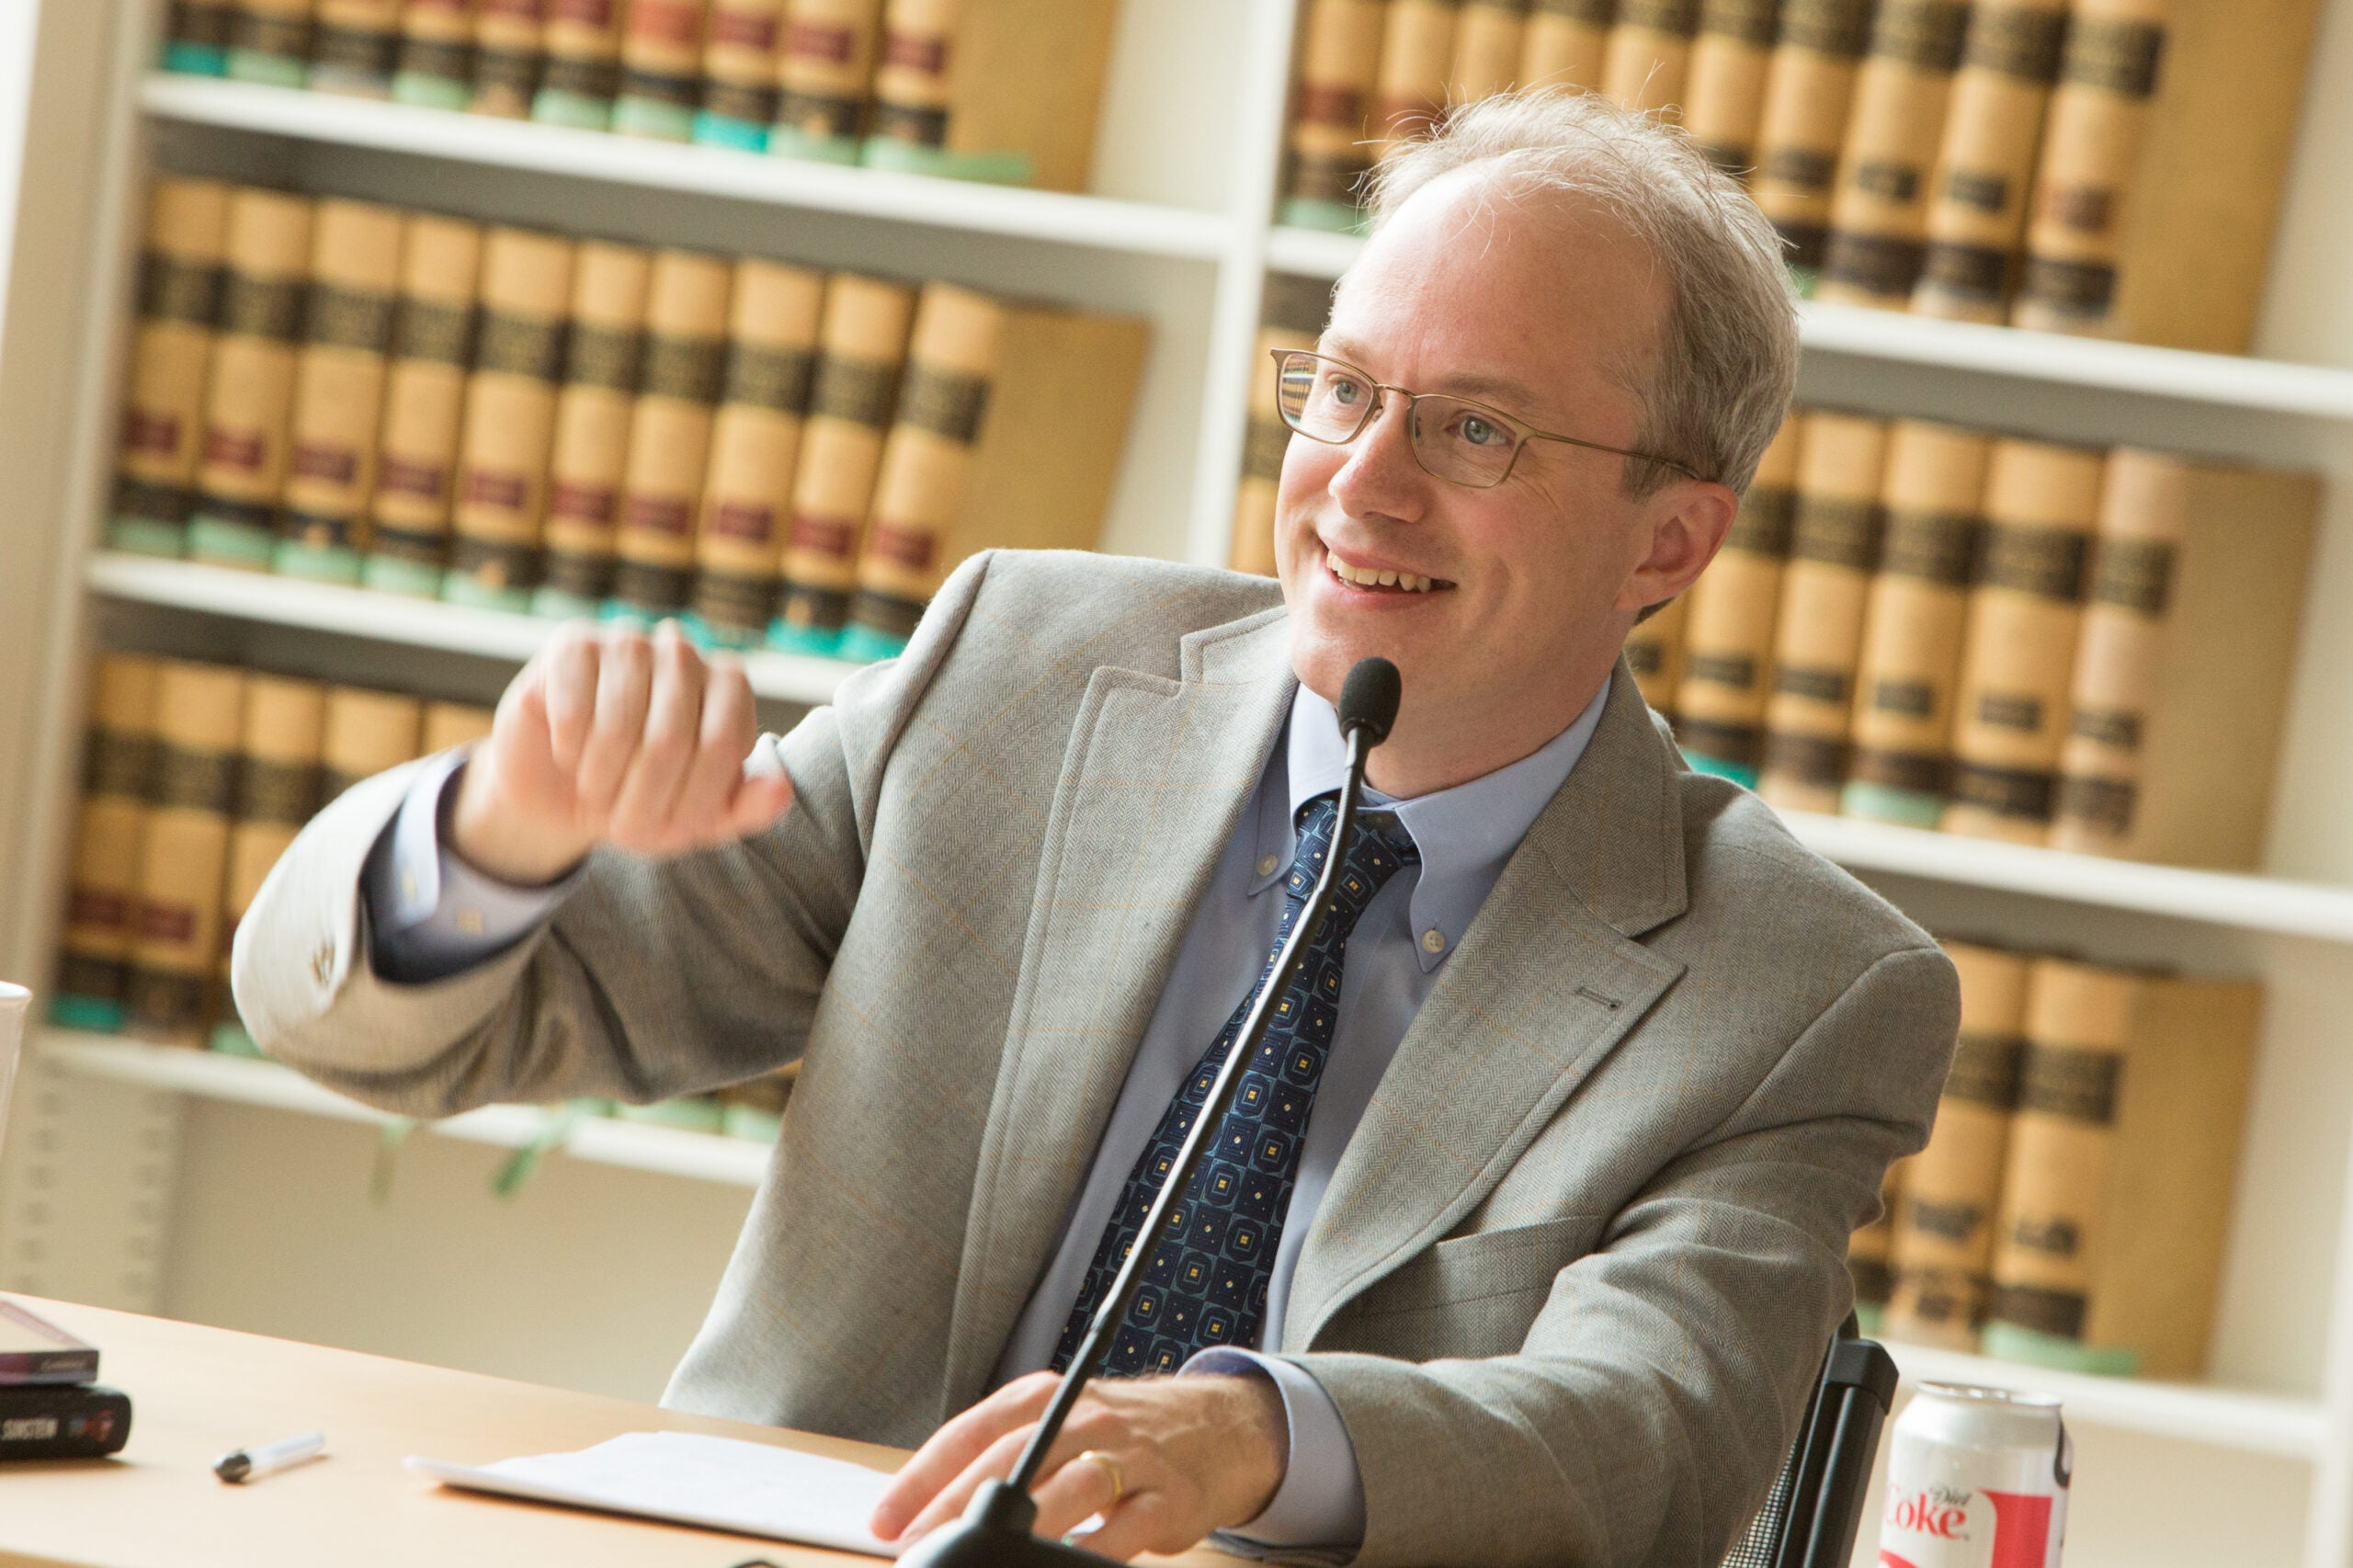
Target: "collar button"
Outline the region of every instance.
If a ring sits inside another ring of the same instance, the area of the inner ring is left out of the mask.
[[[1277,856],[1268,855],[1259,859],[1256,865],[1256,875],[1260,877],[1272,876],[1281,864]]]
[[[1426,951],[1436,955],[1445,950],[1448,944],[1446,935],[1438,928],[1434,926],[1426,930],[1421,936],[1421,945]]]

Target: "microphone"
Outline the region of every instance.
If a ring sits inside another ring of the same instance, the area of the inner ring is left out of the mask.
[[[1310,939],[1327,915],[1352,834],[1369,753],[1389,737],[1403,693],[1395,665],[1376,655],[1356,663],[1344,680],[1337,713],[1347,753],[1333,840],[1315,885],[1223,1062],[1167,1179],[1161,1185],[1138,1234],[1009,1478],[983,1483],[961,1519],[935,1531],[899,1558],[902,1568],[1102,1568],[1109,1560],[1064,1542],[1043,1540],[1031,1533],[1038,1512],[1030,1492],[1051,1448],[1088,1381],[1099,1370],[1136,1290],[1168,1213],[1190,1184],[1241,1085],[1244,1065],[1254,1057],[1271,1024],[1275,1006],[1296,976]]]

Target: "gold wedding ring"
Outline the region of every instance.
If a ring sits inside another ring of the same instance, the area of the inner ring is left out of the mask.
[[[1127,1494],[1123,1470],[1116,1459],[1102,1450],[1088,1449],[1076,1456],[1080,1461],[1092,1461],[1101,1468],[1110,1480],[1114,1489],[1113,1496],[1107,1508],[1117,1505]]]

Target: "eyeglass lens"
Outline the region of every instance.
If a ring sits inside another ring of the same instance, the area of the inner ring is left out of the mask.
[[[1480,406],[1440,394],[1421,394],[1415,399],[1408,416],[1409,437],[1417,460],[1432,474],[1472,486],[1489,486],[1500,482],[1510,468],[1518,442],[1515,434]],[[1278,399],[1285,422],[1313,439],[1345,445],[1362,431],[1381,395],[1374,384],[1346,367],[1305,354],[1287,356],[1279,367]]]

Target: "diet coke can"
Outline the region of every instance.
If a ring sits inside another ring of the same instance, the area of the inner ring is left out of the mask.
[[[2059,1568],[2074,1459],[2056,1398],[1987,1388],[1924,1381],[1893,1431],[1878,1562],[1881,1568]]]

